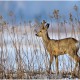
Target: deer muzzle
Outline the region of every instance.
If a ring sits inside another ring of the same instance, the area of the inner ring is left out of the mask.
[[[38,34],[34,34],[37,36],[38,36]]]

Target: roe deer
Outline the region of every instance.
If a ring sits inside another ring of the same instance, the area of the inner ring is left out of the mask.
[[[51,66],[53,59],[54,56],[56,60],[56,65],[57,75],[59,73],[58,68],[58,56],[60,55],[69,54],[69,56],[71,56],[76,62],[74,70],[75,70],[78,65],[79,62],[79,69],[80,67],[80,58],[77,54],[77,53],[79,49],[79,41],[75,40],[77,39],[71,38],[66,38],[58,40],[52,39],[49,38],[48,33],[49,24],[45,22],[45,20],[43,20],[43,22],[41,24],[40,30],[41,31],[37,32],[36,36],[42,37],[45,48],[46,48],[50,55],[49,71],[50,73],[51,69]]]

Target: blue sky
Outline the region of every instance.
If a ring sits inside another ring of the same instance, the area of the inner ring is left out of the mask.
[[[5,19],[8,19],[8,15],[7,17],[8,12],[12,10],[16,16],[17,21],[21,20],[20,19],[20,15],[24,16],[23,17],[23,19],[25,19],[27,21],[31,20],[32,22],[37,16],[41,15],[42,16],[41,19],[49,20],[49,17],[47,16],[52,15],[53,10],[55,9],[59,9],[61,15],[62,14],[66,16],[66,18],[68,18],[68,14],[71,12],[76,16],[74,9],[73,11],[73,6],[76,4],[79,8],[80,6],[80,2],[78,1],[0,1],[0,15],[3,15]]]

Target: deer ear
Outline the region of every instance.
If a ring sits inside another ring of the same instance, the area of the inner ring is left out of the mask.
[[[48,22],[46,25],[46,29],[48,29],[50,24]]]
[[[44,23],[41,22],[41,29],[44,29]]]

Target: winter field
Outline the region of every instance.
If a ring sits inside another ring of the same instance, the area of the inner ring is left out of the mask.
[[[1,74],[0,78],[31,78],[29,79],[34,78],[32,79],[37,78],[46,78],[44,79],[51,78],[61,78],[63,77],[62,73],[65,73],[67,75],[72,72],[73,69],[75,65],[75,61],[67,54],[59,56],[59,69],[60,73],[58,77],[56,77],[56,72],[55,59],[53,60],[52,67],[52,72],[55,73],[50,75],[46,73],[48,72],[47,71],[49,67],[49,61],[50,57],[49,54],[44,47],[43,44],[42,38],[36,37],[35,34],[35,29],[39,30],[39,27],[33,27],[33,25],[29,24],[27,24],[23,26],[16,26],[18,27],[14,26],[15,27],[10,26],[7,24],[0,27],[1,28],[0,33],[0,54],[1,52],[0,57],[0,76]],[[70,28],[71,31],[68,30],[67,32],[68,32],[66,36],[66,33],[61,31],[60,35],[60,39],[62,39],[68,37],[73,37],[77,39],[78,41],[79,39],[79,32],[77,28],[75,30],[75,34],[70,32],[72,32],[72,31]],[[54,26],[57,26],[53,24],[52,25],[51,27],[50,25],[48,32],[51,39],[58,39],[58,36],[57,32],[54,31]],[[80,56],[80,54],[78,51],[78,55]],[[53,25],[53,29],[52,27]]]
[[[54,58],[51,67],[51,73],[48,73],[49,68],[49,64],[50,56],[45,47],[43,41],[41,37],[38,37],[34,34],[36,34],[36,31],[40,31],[40,26],[42,21],[44,20],[51,25],[49,26],[48,31],[48,32],[50,39],[55,39],[57,40],[71,37],[77,39],[80,43],[80,13],[79,9],[80,5],[80,2],[72,1],[73,2],[69,1],[36,1],[32,0],[34,1],[25,1],[19,2],[21,1],[15,1],[11,2],[7,1],[1,2],[0,0],[0,79],[80,79],[80,70],[77,68],[75,71],[75,75],[72,74],[74,73],[73,71],[76,62],[67,54],[58,56],[59,63],[59,74],[57,74],[56,67],[56,62]],[[80,58],[80,48],[77,54]],[[62,51],[63,53],[63,50]],[[79,65],[78,66],[79,68]]]

